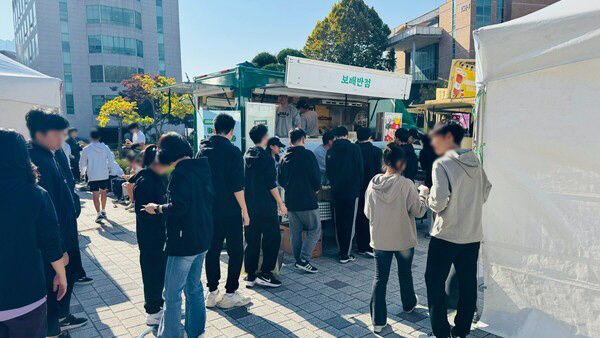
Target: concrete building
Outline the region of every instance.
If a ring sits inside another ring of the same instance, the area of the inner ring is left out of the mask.
[[[397,61],[396,71],[407,74],[412,74],[416,90],[423,84],[437,84],[440,78],[447,81],[452,59],[475,59],[475,53],[472,32],[476,29],[487,25],[499,23],[514,19],[531,13],[558,1],[559,0],[447,0],[441,6],[410,21],[393,29],[388,41],[391,47],[395,49]]]
[[[78,128],[82,136],[87,136],[91,128],[97,125],[96,117],[103,103],[116,96],[121,87],[120,82],[136,73],[160,74],[181,81],[181,66],[178,0],[12,0],[17,59],[22,63],[45,74],[63,79],[64,88],[63,109],[72,126]]]

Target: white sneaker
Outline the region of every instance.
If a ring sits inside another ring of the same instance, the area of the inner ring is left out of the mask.
[[[243,295],[237,291],[235,293],[231,294],[225,294],[222,298],[217,304],[218,307],[223,309],[227,309],[235,307],[239,307],[247,305],[251,300],[251,298]]]
[[[154,314],[148,314],[146,322],[146,325],[151,326],[156,326],[160,324],[161,319],[163,315],[163,310],[161,309],[160,311]]]
[[[100,211],[100,216],[101,214],[102,218],[107,218],[106,212],[107,211],[104,210]]]
[[[381,333],[386,326],[387,328],[387,324],[379,326],[378,325],[374,325],[373,328],[373,332],[376,333]]]
[[[212,308],[216,306],[216,305],[220,300],[221,296],[218,291],[214,293],[209,291],[206,296],[205,299],[205,306],[208,308]]]

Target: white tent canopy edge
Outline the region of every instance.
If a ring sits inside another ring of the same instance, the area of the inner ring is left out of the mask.
[[[473,33],[476,45],[478,92],[483,94],[478,102],[478,144],[481,148],[484,166],[494,186],[484,209],[484,235],[483,256],[486,288],[482,321],[489,325],[488,331],[506,337],[600,337],[600,159],[598,155],[600,115],[597,111],[600,103],[600,1],[563,0],[530,15],[498,25],[485,27]]]

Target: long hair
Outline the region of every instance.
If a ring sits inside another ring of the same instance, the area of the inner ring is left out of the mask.
[[[33,183],[37,182],[38,174],[37,169],[31,161],[25,140],[23,136],[17,132],[11,129],[6,129],[0,128],[0,143],[3,147],[0,147],[0,175],[3,177],[13,179],[24,179],[29,182]]]

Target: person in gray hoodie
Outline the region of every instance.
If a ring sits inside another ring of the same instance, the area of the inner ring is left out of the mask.
[[[107,190],[110,182],[109,176],[114,159],[114,155],[106,145],[100,141],[100,134],[98,130],[94,129],[90,132],[91,143],[82,150],[80,160],[80,172],[82,176],[87,175],[89,187],[93,197],[94,206],[98,214],[96,220],[97,223],[106,218],[106,212],[105,210],[107,198]]]
[[[364,212],[369,220],[371,238],[370,244],[374,251],[376,271],[370,305],[370,312],[374,332],[379,334],[387,324],[386,291],[392,260],[395,256],[398,266],[398,277],[400,285],[400,293],[404,312],[412,312],[415,308],[418,301],[414,291],[411,267],[417,240],[415,218],[423,216],[426,210],[425,197],[419,195],[413,181],[401,175],[406,165],[406,154],[400,146],[391,142],[383,152],[383,158],[385,173],[375,175],[371,180],[366,190]]]
[[[469,333],[476,306],[477,294],[477,263],[480,244],[483,238],[482,227],[482,205],[487,200],[491,187],[478,157],[472,150],[459,148],[465,131],[460,125],[452,123],[435,127],[430,134],[433,149],[440,157],[433,163],[431,193],[428,194],[427,188],[421,189],[421,196],[427,196],[427,206],[437,214],[431,233],[425,277],[427,290],[429,311],[433,332],[429,335],[440,338],[451,337],[466,337]],[[448,324],[445,284],[450,268],[454,264],[459,286],[459,296],[454,329]]]

